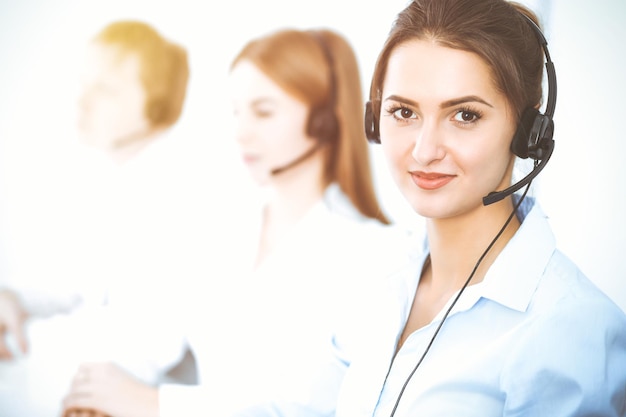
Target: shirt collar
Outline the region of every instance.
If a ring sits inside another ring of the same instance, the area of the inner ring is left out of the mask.
[[[454,308],[455,312],[467,310],[473,306],[481,297],[489,299],[507,307],[522,312],[526,310],[546,266],[556,247],[555,239],[548,222],[547,217],[532,197],[526,197],[516,213],[521,222],[521,226],[513,237],[508,243],[492,265],[481,283],[467,287]],[[398,293],[405,308],[410,308],[423,265],[429,253],[428,245],[425,238],[423,250],[412,256],[410,267],[404,269],[399,275],[402,288]],[[440,319],[447,305],[435,319]],[[449,301],[448,305],[456,297],[456,293]]]
[[[556,247],[556,242],[546,216],[534,199],[528,197],[520,207],[517,214],[522,222],[519,229],[500,254],[487,273],[482,283],[482,296],[490,299],[510,308],[520,311],[525,311],[546,267]]]

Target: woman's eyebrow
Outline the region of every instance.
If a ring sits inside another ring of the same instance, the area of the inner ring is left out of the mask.
[[[474,95],[469,95],[471,96],[466,96],[449,100],[446,101],[440,104],[440,108],[447,108],[470,102],[478,102],[493,108],[491,104],[485,100],[479,97]]]
[[[396,95],[390,95],[383,101],[387,101],[390,100],[399,102],[407,104],[414,107],[419,107],[419,104],[413,100]]]
[[[465,96],[448,100],[441,103],[439,107],[443,109],[455,106],[466,103],[475,102],[481,103],[488,106],[493,108],[493,105],[478,96],[472,95],[468,95],[470,96]],[[419,104],[415,101],[401,96],[395,95],[389,95],[384,101],[391,100],[396,101],[410,105],[414,107],[419,107]]]

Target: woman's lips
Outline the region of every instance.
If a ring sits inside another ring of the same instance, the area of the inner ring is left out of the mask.
[[[454,179],[456,177],[453,175],[438,173],[429,173],[417,171],[415,172],[410,172],[412,178],[415,184],[419,187],[425,190],[435,190],[440,188],[444,186]]]

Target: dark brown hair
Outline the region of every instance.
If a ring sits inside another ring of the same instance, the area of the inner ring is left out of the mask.
[[[389,58],[393,50],[400,44],[415,39],[430,40],[444,46],[477,54],[490,67],[495,86],[506,96],[518,119],[526,108],[540,106],[542,98],[543,50],[525,15],[539,25],[536,15],[523,5],[505,0],[413,0],[398,16],[377,61],[371,85],[370,94],[374,114],[377,120],[380,112],[380,101]]]

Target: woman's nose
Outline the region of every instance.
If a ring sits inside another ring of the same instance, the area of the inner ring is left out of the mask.
[[[426,166],[434,161],[441,160],[445,155],[445,148],[443,145],[443,135],[440,128],[434,123],[426,122],[422,126],[418,131],[415,138],[415,142],[412,153],[413,158],[422,166]]]
[[[234,126],[235,138],[238,143],[246,143],[251,140],[253,130],[250,123],[246,121],[244,117],[240,116],[234,116]]]

